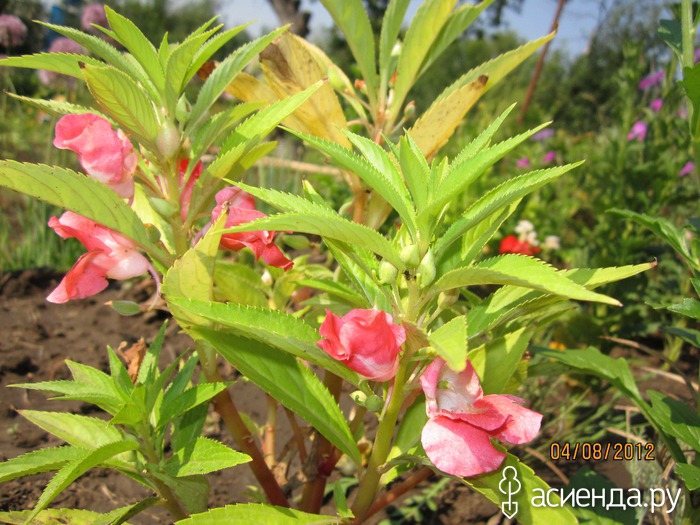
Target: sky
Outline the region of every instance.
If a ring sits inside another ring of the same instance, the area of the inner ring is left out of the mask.
[[[582,53],[586,50],[590,36],[597,23],[598,9],[598,0],[569,0],[565,6],[560,21],[559,31],[553,42],[552,46],[574,56]],[[506,10],[505,15],[506,27],[515,31],[528,41],[541,37],[549,32],[557,5],[556,0],[524,0],[522,12],[518,14],[512,10]],[[280,24],[267,0],[220,0],[222,18],[230,26],[237,25],[254,20],[258,21],[251,27],[251,34],[259,35],[265,28],[270,29]],[[319,29],[332,25],[332,20],[319,1],[302,0],[302,8],[311,11],[311,40],[323,32]],[[420,4],[420,0],[412,0],[404,25],[408,22]]]

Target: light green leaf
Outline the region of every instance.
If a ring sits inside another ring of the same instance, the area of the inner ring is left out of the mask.
[[[505,110],[485,129],[466,146],[451,162],[454,167],[463,165],[489,145],[494,136],[505,120],[516,106],[516,104],[513,104]],[[541,126],[537,128],[535,129],[541,129]],[[449,174],[449,171],[444,174]]]
[[[403,177],[410,192],[417,211],[420,216],[427,204],[432,197],[431,192],[432,185],[430,168],[418,145],[411,137],[410,132],[406,132],[406,134],[400,138],[399,149],[399,160]]]
[[[458,373],[466,368],[467,354],[467,321],[466,316],[459,316],[454,318],[431,333],[428,338],[433,348],[437,351],[441,358],[445,360],[450,368]]]
[[[156,149],[155,140],[160,128],[158,117],[151,101],[141,87],[128,75],[111,66],[103,67],[86,65],[83,71],[86,82],[91,93],[104,110],[128,132],[138,138],[141,142],[152,150]]]
[[[579,523],[567,507],[540,505],[536,506],[532,504],[532,499],[543,493],[559,504],[559,498],[554,495],[548,495],[549,487],[546,482],[537,476],[530,467],[522,463],[512,454],[507,454],[501,469],[478,477],[463,480],[464,483],[497,505],[502,506],[505,498],[504,494],[499,490],[499,486],[503,479],[504,469],[511,467],[515,470],[515,474],[521,485],[521,490],[513,496],[512,502],[517,503],[517,521],[523,525],[540,525],[545,524],[568,525],[575,525]]]
[[[502,225],[515,211],[522,199],[518,199],[505,208],[494,213],[466,232],[462,239],[462,249],[457,251],[460,252],[459,260],[454,262],[455,267],[461,262],[463,264],[470,264],[476,260],[483,251],[483,249],[496,232],[499,231]]]
[[[358,383],[357,374],[351,371],[341,363],[331,358],[316,345],[321,338],[318,331],[302,320],[286,313],[265,308],[257,308],[231,303],[227,304],[177,298],[173,298],[170,302],[179,309],[216,324],[228,327],[240,335],[260,341],[329,370],[354,384]]]
[[[392,52],[398,40],[403,20],[411,0],[390,0],[383,17],[379,42],[379,66],[381,85],[388,86],[389,80],[394,73],[391,69],[392,61]]]
[[[451,225],[435,246],[436,256],[465,233],[495,212],[500,210],[581,164],[580,162],[549,169],[534,171],[512,179],[498,186],[487,193],[466,210],[464,214]]]
[[[405,269],[405,265],[401,259],[397,250],[388,240],[376,231],[357,223],[347,220],[336,214],[330,214],[326,208],[321,213],[284,213],[262,218],[254,221],[220,231],[221,234],[236,232],[265,230],[286,231],[314,234],[333,240],[361,247],[379,255],[393,264],[400,270]]]
[[[118,508],[108,513],[95,518],[94,522],[89,522],[93,525],[128,525],[126,521],[147,509],[151,507],[162,503],[162,498],[155,496],[145,498],[134,504]],[[80,525],[70,520],[70,525]]]
[[[210,488],[206,477],[202,475],[195,475],[179,477],[175,478],[170,476],[157,473],[151,473],[156,477],[168,485],[182,503],[189,514],[200,513],[206,511],[208,503],[208,499]]]
[[[321,0],[321,2],[331,15],[334,21],[343,33],[362,75],[362,79],[366,82],[368,98],[371,106],[375,106],[378,81],[376,65],[375,37],[366,11],[361,0]]]
[[[251,24],[247,23],[242,25],[235,27],[218,34],[205,43],[196,54],[190,65],[189,69],[185,77],[185,83],[194,76],[203,65],[222,47],[234,37]]]
[[[186,136],[202,124],[210,108],[236,76],[254,57],[280,34],[285,31],[287,27],[282,27],[269,34],[252,41],[241,47],[219,64],[205,82],[200,91],[197,100],[191,110],[190,117],[185,132]]]
[[[122,395],[130,396],[130,394],[134,387],[126,367],[119,358],[113,349],[109,346],[107,347],[110,367],[110,375],[115,386],[121,391]]]
[[[470,351],[468,357],[481,381],[482,388],[485,394],[498,394],[503,393],[510,379],[516,372],[534,331],[533,329],[526,327],[492,340]]]
[[[201,404],[173,421],[171,436],[171,447],[176,451],[189,446],[200,436],[208,415],[208,404]]]
[[[260,276],[254,269],[247,265],[226,261],[217,261],[215,271],[215,287],[214,294],[217,301],[228,302],[262,308],[268,307],[268,300],[265,292],[266,288],[262,281]]]
[[[104,65],[101,61],[84,55],[65,53],[37,53],[32,55],[27,55],[12,57],[6,57],[0,60],[0,66],[11,67],[18,67],[32,69],[42,69],[50,71],[80,79],[84,79],[80,63],[100,66]]]
[[[326,279],[303,279],[297,282],[299,286],[307,286],[325,292],[330,296],[355,308],[364,308],[366,304],[365,300],[356,290],[351,287],[339,282]]]
[[[248,455],[238,452],[219,442],[205,437],[198,437],[195,441],[177,451],[164,466],[164,470],[171,476],[179,477],[200,474],[206,474],[235,466],[252,460]]]
[[[675,468],[676,474],[680,476],[688,490],[693,491],[700,488],[700,468],[689,464],[677,464]]]
[[[55,117],[58,117],[69,114],[79,114],[92,113],[107,119],[108,117],[95,109],[60,100],[47,100],[22,96],[11,93],[7,93],[7,95],[26,104],[33,106]]]
[[[122,234],[135,242],[150,253],[158,252],[149,239],[146,229],[137,216],[114,191],[95,180],[64,168],[17,162],[10,160],[0,161],[0,185],[34,197],[59,207],[67,209],[101,224]]]
[[[75,460],[83,456],[88,451],[75,447],[63,446],[36,450],[8,460],[0,463],[0,483],[2,483],[20,477],[58,469],[67,463]]]
[[[217,145],[223,135],[228,133],[241,120],[263,106],[263,103],[256,102],[254,103],[245,103],[239,104],[230,109],[218,113],[201,126],[196,133],[195,137],[191,137],[192,143],[190,159],[198,159],[213,145]]]
[[[673,399],[659,392],[648,390],[647,394],[652,404],[651,412],[655,421],[663,428],[666,433],[681,440],[691,447],[697,452],[700,452],[700,417],[697,412],[690,407],[685,403]]]
[[[327,439],[359,465],[360,453],[343,414],[334,399],[316,375],[290,355],[257,341],[225,332],[220,332],[198,327],[187,331],[196,339],[203,339],[214,347],[221,355],[250,380],[282,404],[302,417],[321,433]]]
[[[474,266],[452,270],[439,279],[436,285],[440,290],[445,290],[467,286],[489,284],[516,285],[566,297],[572,299],[601,302],[613,305],[621,305],[618,301],[607,296],[590,291],[568,279],[560,272],[539,259],[515,254],[507,254],[486,260]]]
[[[77,509],[52,509],[44,509],[33,517],[31,525],[55,525],[59,524],[82,525],[102,525],[102,519],[105,515],[93,511]],[[12,525],[25,525],[32,512],[31,510],[22,511],[0,512],[0,522]],[[130,525],[126,522],[122,522],[122,525]]]
[[[398,61],[396,81],[394,87],[394,99],[391,110],[392,116],[398,115],[399,110],[408,92],[414,84],[421,66],[433,43],[449,18],[453,8],[458,0],[426,0],[419,7],[406,33]]]
[[[400,421],[395,439],[387,459],[387,463],[406,454],[410,454],[414,448],[420,445],[421,432],[428,419],[425,406],[425,397],[421,394],[405,412]],[[387,484],[400,475],[403,471],[406,464],[394,466],[382,476],[382,483]]]
[[[96,405],[109,413],[113,414],[120,410],[125,401],[112,385],[107,391],[90,385],[77,383],[73,381],[52,381],[48,382],[30,383],[12,385],[10,386],[24,388],[30,390],[36,390],[50,393],[58,395],[53,399],[60,400],[79,400]]]
[[[259,525],[263,523],[278,525],[324,525],[339,524],[338,518],[328,516],[314,515],[291,509],[260,504],[237,504],[209,510],[205,513],[193,515],[184,520],[178,521],[175,525],[220,525],[224,523],[234,523],[238,525]]]
[[[226,383],[203,383],[192,387],[186,390],[171,400],[164,399],[160,407],[157,419],[157,428],[162,428],[174,419],[182,415],[193,408],[203,403],[207,402],[219,393],[226,389]]]
[[[105,13],[112,31],[106,32],[124,46],[134,57],[146,72],[151,80],[158,89],[163,90],[165,83],[165,75],[156,50],[151,43],[132,21],[117,13],[108,6],[105,6]]]
[[[125,435],[118,429],[110,425],[108,421],[86,416],[61,412],[52,412],[28,410],[20,410],[19,414],[44,430],[58,437],[73,446],[90,450],[103,445],[126,439]]]
[[[42,493],[34,509],[27,519],[28,523],[70,484],[87,471],[92,468],[97,466],[111,458],[125,452],[139,449],[139,444],[134,441],[118,441],[111,443],[105,444],[93,450],[85,451],[83,456],[67,464],[59,470],[46,487]]]
[[[669,311],[690,317],[696,320],[700,320],[700,301],[693,298],[685,298],[680,303],[672,305],[666,308]]]

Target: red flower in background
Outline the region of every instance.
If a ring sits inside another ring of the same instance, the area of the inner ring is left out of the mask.
[[[325,337],[317,344],[334,359],[344,362],[347,367],[372,380],[386,381],[394,377],[398,368],[400,348],[406,339],[406,333],[403,327],[394,323],[391,315],[377,309],[354,309],[341,318],[326,309],[327,315],[319,330],[320,335]]]
[[[234,251],[238,251],[246,247],[252,250],[255,255],[256,260],[262,259],[266,264],[287,270],[293,266],[293,262],[287,258],[274,243],[274,231],[261,230],[247,232],[229,233],[222,235],[220,247]],[[218,192],[215,197],[217,205],[212,211],[212,223],[216,220],[224,209],[228,209],[228,214],[225,227],[229,228],[267,216],[255,209],[255,202],[251,195],[237,187],[226,187]]]
[[[534,256],[542,251],[539,247],[531,245],[525,240],[520,240],[516,235],[508,235],[501,240],[499,249],[499,253],[504,254],[510,253]]]
[[[108,286],[107,278],[118,279],[126,279],[138,276],[152,270],[149,261],[137,251],[135,243],[116,232],[91,220],[67,210],[60,218],[52,217],[48,224],[62,238],[77,238],[89,251],[81,256],[75,264],[68,272],[58,286],[47,298],[49,302],[64,303],[72,299],[81,299],[98,293]]]
[[[133,196],[134,188],[133,175],[138,162],[138,157],[130,141],[121,130],[115,131],[107,120],[95,114],[87,113],[66,115],[57,122],[55,132],[54,146],[60,149],[69,149],[77,154],[80,164],[88,175],[103,183],[115,191],[120,197],[129,198]]]

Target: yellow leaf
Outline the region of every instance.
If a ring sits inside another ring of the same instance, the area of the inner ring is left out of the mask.
[[[411,136],[427,159],[430,160],[448,140],[469,110],[484,92],[488,79],[487,75],[481,75],[478,79],[453,92],[448,96],[433,103],[425,113],[407,133]]]

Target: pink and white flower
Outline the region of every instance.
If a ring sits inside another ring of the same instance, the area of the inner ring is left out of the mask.
[[[630,131],[627,136],[628,141],[636,140],[640,142],[644,142],[647,132],[647,124],[642,121],[637,121],[632,127]]]
[[[81,299],[97,294],[108,286],[107,278],[122,280],[142,275],[150,271],[154,273],[149,261],[138,251],[134,242],[118,233],[91,220],[67,210],[60,218],[51,217],[48,224],[62,238],[77,238],[89,251],[81,256],[75,264],[68,272],[58,286],[47,298],[49,302],[64,303],[72,299]]]
[[[320,335],[325,337],[317,344],[334,359],[344,362],[347,367],[372,380],[379,381],[386,381],[394,377],[398,368],[401,345],[406,341],[406,333],[403,327],[393,322],[392,316],[385,312],[374,309],[354,309],[341,318],[326,309],[327,315],[319,330]]]
[[[247,232],[229,233],[222,235],[220,247],[234,251],[238,251],[246,247],[250,249],[255,255],[256,260],[261,259],[267,264],[286,270],[290,269],[293,264],[274,243],[275,231],[260,230]],[[255,209],[255,203],[252,196],[239,188],[231,186],[220,190],[215,197],[217,205],[212,211],[212,224],[225,208],[228,212],[225,227],[230,228],[267,216]]]
[[[492,445],[491,438],[512,444],[521,444],[531,441],[539,432],[542,415],[519,405],[524,401],[514,396],[499,394],[484,395],[477,375],[470,361],[462,372],[454,372],[446,364],[444,360],[437,358],[427,367],[420,380],[426,399],[426,409],[429,419],[422,431],[421,442],[428,457],[437,468],[449,474],[464,477],[470,477],[498,469],[506,456]]]
[[[59,120],[56,125],[54,144],[58,149],[68,149],[77,153],[80,164],[88,175],[103,183],[115,191],[120,197],[129,198],[133,196],[134,190],[133,174],[138,164],[138,157],[131,142],[121,130],[115,131],[107,120],[95,114],[87,113],[66,115]]]

